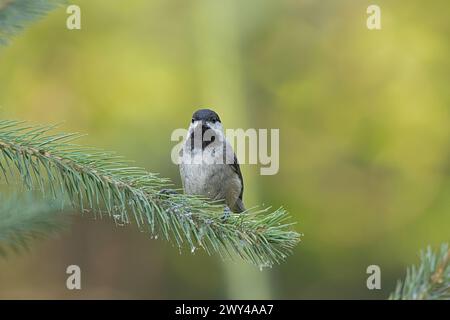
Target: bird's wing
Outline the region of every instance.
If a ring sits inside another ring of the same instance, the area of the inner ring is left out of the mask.
[[[241,190],[239,195],[239,199],[243,200],[242,199],[244,188],[244,186],[242,174],[240,168],[236,155],[234,155],[234,163],[230,165],[233,170],[237,174],[239,179],[241,183]]]
[[[232,170],[232,171],[236,173],[240,181],[241,185],[241,191],[240,189],[239,199],[243,200],[242,199],[244,188],[243,178],[242,175],[236,154],[234,152],[230,144],[227,142],[225,145],[226,149],[225,153],[231,157],[227,157],[227,159],[233,159],[233,162],[228,164]],[[232,153],[232,158],[231,156]]]

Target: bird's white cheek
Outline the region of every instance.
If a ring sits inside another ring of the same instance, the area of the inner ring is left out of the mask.
[[[219,122],[217,122],[213,124],[212,127],[214,130],[223,132],[223,127],[221,123]]]

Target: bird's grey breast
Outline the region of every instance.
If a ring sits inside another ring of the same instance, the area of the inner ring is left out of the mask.
[[[223,181],[227,180],[228,171],[222,159],[223,157],[223,146],[220,144],[211,144],[204,149],[205,150],[195,148],[191,149],[189,146],[185,145],[183,149],[183,156],[180,165],[180,171],[184,189],[187,194],[192,194],[203,195],[212,199],[220,199],[224,197],[223,193]]]

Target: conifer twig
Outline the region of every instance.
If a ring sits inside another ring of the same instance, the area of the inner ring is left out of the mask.
[[[209,254],[216,252],[224,258],[236,255],[258,266],[269,266],[285,259],[300,238],[297,232],[290,230],[291,223],[287,222],[287,212],[281,208],[269,213],[269,209],[259,210],[251,210],[242,214],[232,214],[223,220],[223,205],[202,198],[164,191],[171,186],[168,180],[147,172],[142,168],[131,166],[120,157],[112,153],[84,147],[72,143],[80,134],[49,134],[53,127],[41,126],[32,126],[16,121],[0,120],[0,172],[6,181],[17,179],[30,189],[38,188],[45,194],[49,194],[56,198],[62,195],[67,195],[73,205],[101,216],[105,212],[117,221],[126,224],[133,222],[141,229],[147,231],[154,236],[162,235],[166,240],[172,240],[179,247],[188,246],[193,253],[197,248],[202,248]]]
[[[448,243],[443,243],[439,251],[434,253],[429,246],[426,251],[420,253],[420,259],[421,261],[419,266],[412,266],[407,269],[406,277],[404,281],[399,281],[395,291],[391,294],[390,299],[395,300],[446,300],[450,299],[450,251]]]
[[[24,27],[29,23],[37,19],[47,13],[66,1],[64,0],[0,0],[0,45],[5,45],[12,36],[23,30]]]
[[[21,195],[17,193],[11,194],[0,194],[0,256],[6,257],[9,251],[16,252],[29,249],[29,242],[38,238],[44,238],[63,230],[68,226],[69,222],[68,216],[64,210],[61,202],[50,199],[44,199],[35,195],[31,191]]]

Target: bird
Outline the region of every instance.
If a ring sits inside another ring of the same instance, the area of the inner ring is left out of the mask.
[[[244,184],[242,175],[237,158],[230,144],[225,137],[224,130],[219,115],[214,111],[210,109],[199,109],[194,112],[188,130],[185,141],[182,146],[180,153],[179,169],[182,183],[185,194],[203,196],[212,200],[221,202],[226,205],[225,210],[230,210],[235,213],[241,213],[246,210],[243,201]]]

